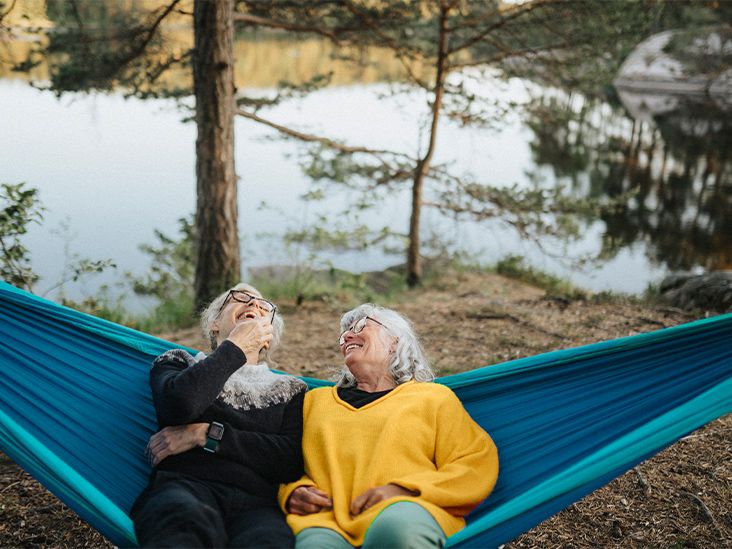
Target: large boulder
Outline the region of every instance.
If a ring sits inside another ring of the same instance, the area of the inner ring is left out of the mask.
[[[727,26],[698,29],[684,53],[686,58],[681,60],[667,50],[671,41],[678,33],[691,31],[667,31],[653,35],[637,45],[621,66],[614,81],[616,88],[628,92],[666,94],[707,94],[719,102],[721,107],[727,107],[729,97],[732,93],[732,80],[723,66],[721,75],[718,67],[710,68],[703,60],[710,58],[728,58],[732,53],[732,36]]]
[[[673,306],[687,310],[707,310],[723,313],[732,311],[732,271],[719,271],[698,275],[688,273],[678,273],[667,276],[661,283],[660,290],[662,299]]]

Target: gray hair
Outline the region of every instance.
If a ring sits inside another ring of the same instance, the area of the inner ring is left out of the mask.
[[[263,295],[254,287],[245,283],[239,283],[230,289],[224,292],[214,299],[202,312],[200,316],[200,323],[204,336],[210,340],[212,351],[216,346],[216,333],[212,330],[212,326],[218,318],[220,310],[231,290],[242,290],[259,296]],[[274,318],[273,327],[273,337],[268,348],[261,351],[259,357],[259,363],[274,364],[270,356],[278,347],[280,343],[284,328],[284,322],[280,314],[276,314]]]
[[[394,310],[367,303],[359,306],[343,315],[340,322],[342,331],[346,330],[358,320],[367,316],[371,317],[384,324],[384,330],[397,339],[395,350],[389,355],[389,371],[394,381],[398,385],[413,380],[420,382],[427,382],[435,380],[435,374],[428,362],[423,349],[409,319]],[[343,387],[356,386],[356,380],[347,368],[343,368],[337,375],[337,385]]]

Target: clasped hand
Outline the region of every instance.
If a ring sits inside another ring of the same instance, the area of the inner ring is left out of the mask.
[[[301,486],[294,490],[288,501],[287,508],[290,513],[298,515],[306,515],[319,512],[323,510],[332,508],[332,500],[326,493],[314,486]],[[355,498],[351,504],[350,510],[351,516],[357,516],[378,503],[387,499],[400,496],[415,496],[419,494],[394,484],[388,484],[372,488]]]
[[[199,446],[203,446],[206,442],[206,435],[209,425],[208,423],[194,423],[186,425],[172,426],[166,427],[151,436],[144,452],[154,467],[157,466],[162,460],[169,456],[178,454]]]

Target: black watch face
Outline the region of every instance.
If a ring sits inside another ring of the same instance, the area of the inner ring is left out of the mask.
[[[207,434],[209,438],[216,440],[220,440],[223,435],[224,429],[223,425],[216,423],[211,423]]]

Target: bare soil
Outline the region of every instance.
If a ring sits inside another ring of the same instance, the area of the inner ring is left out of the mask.
[[[445,375],[529,355],[654,330],[694,320],[692,315],[670,308],[644,306],[631,302],[574,301],[545,295],[545,291],[496,275],[481,273],[452,273],[421,289],[411,291],[387,303],[413,319],[429,355],[440,374]],[[506,545],[506,549],[545,547],[579,548],[600,547],[717,548],[732,547],[732,416],[726,416],[700,429],[624,475]],[[0,547],[110,547],[108,542],[2,454],[0,458]],[[284,346],[277,356],[279,367],[291,373],[326,378],[341,365],[336,345],[339,314],[356,304],[337,296],[321,301],[279,305],[286,320]],[[203,349],[207,345],[194,329],[165,334],[161,337]]]

